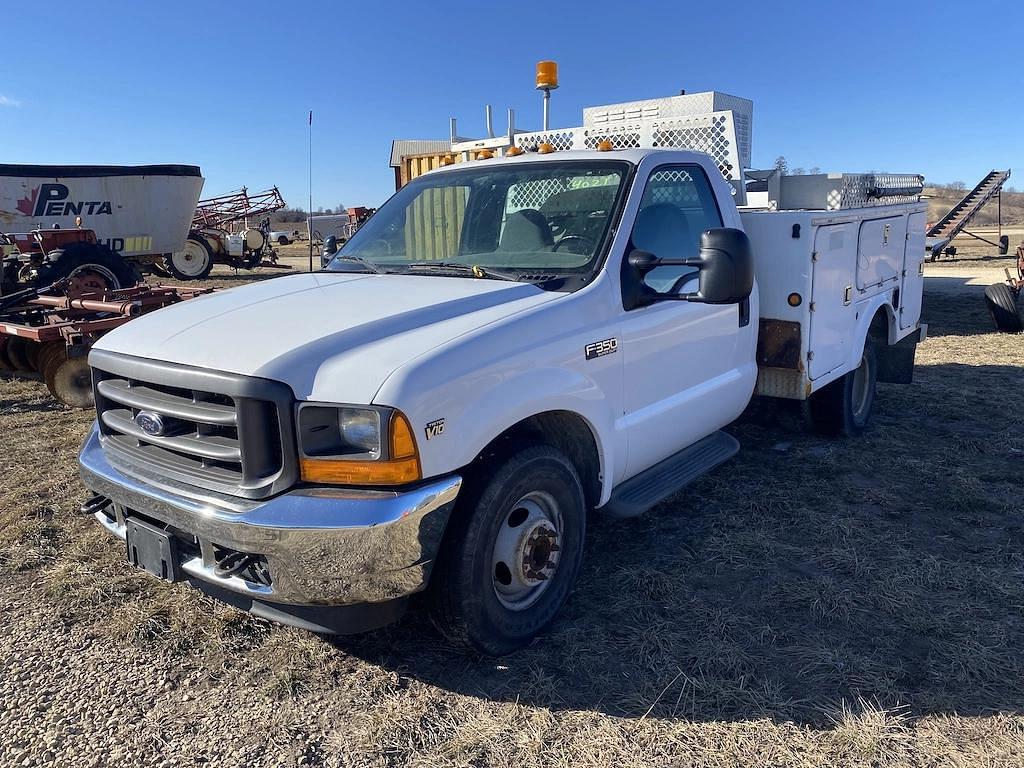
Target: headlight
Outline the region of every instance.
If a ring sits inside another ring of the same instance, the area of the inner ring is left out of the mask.
[[[298,410],[298,432],[301,478],[310,482],[358,485],[397,485],[419,480],[421,476],[417,451],[411,428],[404,415],[394,409],[312,404],[302,404]]]

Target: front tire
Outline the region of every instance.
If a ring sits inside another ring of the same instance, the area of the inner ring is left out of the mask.
[[[205,279],[210,273],[213,267],[213,251],[205,237],[195,233],[190,233],[187,237],[184,249],[171,254],[164,259],[164,267],[175,278],[183,281]]]
[[[469,481],[450,523],[450,533],[438,561],[430,589],[433,619],[443,634],[486,655],[499,656],[523,647],[550,624],[570,594],[581,564],[586,522],[586,505],[582,485],[574,465],[559,451],[545,444],[525,448],[483,470],[476,482]]]
[[[877,379],[877,363],[872,339],[868,338],[865,343],[860,366],[810,396],[809,409],[812,426],[820,434],[831,436],[854,436],[860,434],[868,425],[875,396]]]

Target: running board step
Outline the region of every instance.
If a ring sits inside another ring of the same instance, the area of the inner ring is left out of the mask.
[[[623,518],[638,516],[700,477],[734,456],[740,448],[739,442],[731,435],[718,431],[624,482],[614,490],[608,503],[599,511],[613,517]]]

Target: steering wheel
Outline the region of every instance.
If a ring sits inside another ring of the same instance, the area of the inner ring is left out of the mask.
[[[552,247],[552,252],[556,252],[563,246],[573,242],[580,242],[590,246],[589,241],[584,236],[571,234],[563,237],[556,243]]]

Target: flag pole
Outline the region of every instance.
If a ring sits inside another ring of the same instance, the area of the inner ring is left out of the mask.
[[[313,113],[310,109],[308,118],[309,132],[309,153],[308,162],[309,184],[309,203],[307,223],[307,229],[309,240],[309,271],[313,272],[313,237],[312,218],[313,214],[312,201],[312,119]]]

